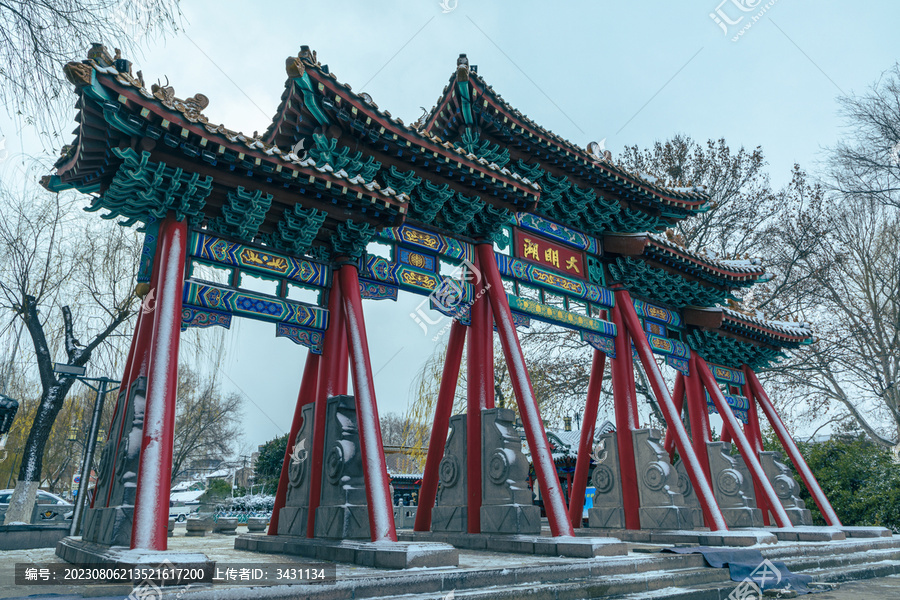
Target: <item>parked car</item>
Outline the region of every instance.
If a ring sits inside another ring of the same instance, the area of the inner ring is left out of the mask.
[[[74,505],[57,495],[43,490],[38,490],[36,497],[36,509],[34,515],[34,522],[57,521],[72,518],[73,514]],[[0,513],[4,514],[8,508],[14,489],[7,489],[5,490],[0,490]]]
[[[169,517],[174,517],[179,522],[185,522],[188,516],[195,514],[199,511],[200,505],[198,501],[187,502],[177,501],[170,501],[170,506]]]

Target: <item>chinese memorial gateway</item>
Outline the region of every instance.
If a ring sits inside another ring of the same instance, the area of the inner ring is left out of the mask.
[[[66,560],[86,562],[85,555],[120,546],[146,551],[166,551],[179,340],[186,327],[229,326],[235,316],[261,320],[308,351],[268,536],[239,536],[235,547],[391,567],[456,565],[458,548],[475,547],[473,539],[531,536],[554,544],[553,554],[583,556],[624,553],[622,541],[639,531],[705,531],[727,537],[729,528],[763,528],[768,536],[813,523],[781,454],[763,451],[759,410],[770,423],[832,532],[840,523],[754,373],[813,338],[804,324],[770,322],[740,311],[731,295],[767,278],[758,261],[716,259],[689,251],[667,229],[708,207],[703,189],[668,187],[618,168],[596,143],[582,149],[539,126],[504,101],[463,55],[434,109],[409,126],[341,82],[306,47],[286,61],[287,82],[274,118],[267,131],[249,136],[207,122],[203,94],[180,100],[167,84],[147,87],[128,61],[95,44],[85,60],[64,66],[78,97],[77,136],[42,183],[52,191],[75,189],[92,196],[89,209],[145,233],[138,281],[145,308],[138,316],[93,500],[85,516],[82,538],[67,538],[58,551]],[[453,317],[414,528],[397,536],[361,301],[397,299],[399,289],[430,297],[430,308]],[[595,353],[567,506],[516,331],[536,320],[576,331]],[[512,410],[495,407],[492,357],[495,329],[509,370],[531,463],[525,457]],[[667,423],[667,432],[639,428],[633,360],[639,360]],[[610,361],[616,431],[602,434],[603,456],[592,450],[605,362]],[[465,348],[467,413],[450,415]],[[588,479],[596,491],[588,522],[596,537],[578,535]],[[551,535],[541,538],[541,513],[528,486],[531,466]],[[725,442],[711,441],[709,412],[722,416]],[[271,294],[248,289],[251,279],[270,282]],[[677,371],[673,390],[663,378],[663,366]],[[681,421],[688,413],[690,436]]]

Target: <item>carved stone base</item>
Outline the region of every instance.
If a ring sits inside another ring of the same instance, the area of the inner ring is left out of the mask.
[[[693,515],[682,506],[669,506],[667,507],[655,507],[641,508],[639,513],[641,526],[642,529],[668,529],[679,530],[692,529],[694,525],[693,520]]]
[[[315,536],[319,538],[342,539],[370,539],[369,520],[367,506],[350,505],[348,506],[319,506],[316,511]]]
[[[235,539],[235,549],[267,553],[291,554],[321,560],[357,564],[370,567],[399,569],[429,567],[459,566],[458,551],[452,546],[442,543],[414,542],[370,542],[343,540],[310,539],[296,536],[263,536],[245,534]]]
[[[303,537],[306,536],[306,531],[308,519],[308,506],[291,507],[285,506],[279,512],[278,535],[295,535]]]
[[[434,531],[455,532],[467,532],[467,507],[463,506],[437,506],[433,509],[432,516],[432,525],[431,529]]]
[[[129,506],[121,507],[97,508],[90,508],[86,510],[83,526],[83,533],[82,537],[85,541],[110,546],[130,546],[134,508]]]
[[[759,453],[759,459],[763,469],[791,522],[795,526],[811,526],[813,522],[810,511],[806,508],[805,503],[799,496],[799,486],[796,481],[791,475],[787,466],[781,462],[781,453],[767,451]],[[770,522],[774,522],[774,518],[770,513]]]
[[[678,476],[678,489],[684,498],[685,508],[691,515],[691,519],[694,529],[702,528],[704,525],[703,513],[700,505],[699,500],[694,492],[692,484],[685,468],[683,460],[679,460],[675,466],[675,470]]]
[[[678,490],[679,478],[674,467],[670,464],[668,455],[663,448],[661,440],[662,436],[658,430],[650,429],[640,429],[631,431],[635,457],[638,485],[641,507],[639,511],[641,529],[671,529],[680,530],[694,528],[693,512],[687,509],[683,496]],[[619,435],[627,434],[621,431]]]
[[[554,537],[534,535],[472,534],[460,534],[445,532],[403,532],[398,534],[400,540],[417,542],[428,541],[443,542],[461,549],[466,549],[507,553],[528,554],[585,558],[626,555],[629,547],[618,539],[607,537]]]
[[[540,508],[534,505],[498,505],[496,506],[482,506],[480,512],[482,533],[519,534],[540,534],[541,529]]]
[[[733,528],[750,528],[762,526],[762,515],[760,509],[749,507],[741,508],[721,508],[721,511],[728,527]]]
[[[620,507],[594,507],[588,510],[590,528],[606,528],[625,529],[625,524],[624,509]]]
[[[57,544],[56,551],[57,556],[70,563],[83,564],[94,566],[109,566],[128,567],[139,566],[147,568],[169,562],[168,566],[187,569],[196,568],[202,568],[211,573],[215,563],[209,559],[205,554],[161,551],[142,551],[130,550],[126,547],[112,547],[85,541],[78,537],[66,537]]]
[[[712,477],[712,485],[716,500],[720,508],[726,523],[730,527],[759,527],[763,525],[762,513],[755,505],[753,485],[750,474],[741,457],[731,455],[732,447],[730,443],[720,442],[708,442],[707,447],[709,464]]]

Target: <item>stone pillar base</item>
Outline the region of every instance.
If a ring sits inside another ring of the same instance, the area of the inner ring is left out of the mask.
[[[540,507],[533,505],[509,504],[511,505],[498,505],[482,506],[480,510],[481,526],[481,533],[522,534],[532,534],[539,535],[541,530]]]
[[[85,512],[85,516],[82,539],[88,542],[109,546],[130,546],[134,508],[130,506],[119,506],[121,507],[97,508],[88,508]]]
[[[433,509],[432,516],[432,531],[455,532],[467,532],[467,506],[437,506]]]
[[[693,529],[694,525],[692,513],[683,506],[670,506],[666,507],[655,507],[641,508],[639,513],[641,526],[642,529],[657,529],[688,530]]]
[[[624,529],[625,523],[624,510],[620,507],[593,507],[588,510],[590,528],[601,528]]]
[[[285,506],[280,510],[278,518],[278,535],[292,535],[304,537],[306,536],[308,517],[308,506]]]
[[[289,554],[307,557],[315,560],[351,563],[377,568],[407,569],[408,568],[458,566],[459,562],[458,551],[448,544],[430,542],[365,542],[361,541],[312,539],[295,536],[265,536],[244,534],[235,539],[235,549],[267,553]]]
[[[315,538],[350,539],[370,539],[369,519],[367,506],[360,505],[335,506],[319,506],[316,511]]]

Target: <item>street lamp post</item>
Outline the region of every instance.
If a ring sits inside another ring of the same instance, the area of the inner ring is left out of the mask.
[[[119,384],[120,381],[107,378],[85,378],[86,368],[56,363],[53,371],[65,377],[73,377],[93,390],[97,393],[80,474],[79,493],[77,494],[70,533],[71,536],[76,536],[80,532],[90,477],[91,466],[96,445],[102,412],[106,394],[118,387],[108,389],[108,384]],[[97,387],[91,384],[92,381],[98,383]]]

